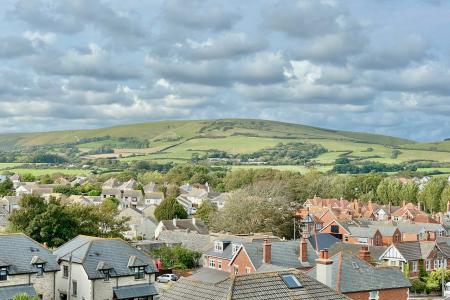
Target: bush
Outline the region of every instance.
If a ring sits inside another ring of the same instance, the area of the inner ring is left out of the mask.
[[[198,266],[198,262],[201,256],[201,253],[194,251],[188,249],[182,246],[176,246],[174,247],[163,247],[152,251],[152,255],[155,259],[158,258],[160,259],[163,265],[164,269],[168,269],[172,268],[179,269],[190,269],[194,268]]]
[[[412,286],[411,288],[411,292],[416,293],[423,293],[426,289],[426,283],[422,281],[419,279],[414,279],[412,280],[411,281]]]

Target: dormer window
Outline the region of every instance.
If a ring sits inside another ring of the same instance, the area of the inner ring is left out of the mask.
[[[7,267],[0,267],[0,281],[6,281],[7,279],[8,274],[8,270]]]
[[[223,243],[221,241],[217,241],[214,243],[214,247],[215,251],[221,251],[219,252],[223,251]]]
[[[234,255],[238,250],[240,246],[239,244],[234,244],[233,242],[232,247],[232,255]]]
[[[109,281],[111,276],[110,269],[106,269],[108,270],[102,270],[102,272],[104,276],[104,281]]]
[[[146,278],[145,277],[145,267],[143,266],[138,267],[134,268],[135,275],[135,279],[137,280]]]
[[[37,276],[43,276],[44,270],[44,264],[37,264],[35,265],[37,269]]]

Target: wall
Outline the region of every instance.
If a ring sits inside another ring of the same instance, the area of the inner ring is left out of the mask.
[[[203,265],[204,267],[214,269],[209,266],[209,263],[211,259],[215,261],[215,265],[217,270],[221,270],[228,272],[230,272],[230,267],[229,265],[230,261],[229,259],[221,258],[210,256],[205,256],[203,263]],[[220,269],[218,267],[218,261],[221,260],[222,262],[222,268]]]
[[[407,300],[409,295],[408,290],[407,288],[400,288],[398,289],[392,289],[380,290],[379,293],[379,300]],[[354,300],[365,300],[369,299],[369,292],[357,292],[355,293],[345,293],[346,296]]]
[[[246,267],[250,267],[250,272],[252,273],[256,271],[251,262],[247,254],[244,250],[244,248],[242,248],[239,252],[237,256],[235,258],[231,266],[230,267],[230,272],[234,274],[234,268],[237,267],[238,269],[238,274],[246,274],[246,270],[245,272]]]
[[[8,276],[8,280],[4,281],[0,281],[0,287],[5,286],[9,286],[23,284],[27,284],[32,283],[38,295],[43,295],[43,300],[51,300],[55,299],[54,294],[54,272],[44,272],[43,276],[39,276],[39,277],[35,274],[28,274],[16,275]]]
[[[144,279],[135,280],[134,276],[130,276],[115,278],[111,277],[109,281],[104,281],[104,279],[98,279],[92,281],[92,286],[94,290],[94,300],[109,300],[113,299],[113,288],[119,286],[125,286],[130,285],[141,284],[150,282],[154,282],[154,274],[146,274]]]
[[[60,293],[65,293],[69,296],[69,291],[71,300],[83,299],[87,300],[92,299],[91,292],[91,282],[88,278],[81,264],[75,263],[71,263],[72,270],[69,269],[69,274],[70,280],[74,280],[77,281],[77,295],[76,297],[72,295],[72,283],[70,283],[70,291],[69,290],[69,278],[63,278],[63,266],[65,265],[69,266],[69,263],[64,261],[60,265],[61,270],[56,273],[56,286],[55,295],[58,300]]]

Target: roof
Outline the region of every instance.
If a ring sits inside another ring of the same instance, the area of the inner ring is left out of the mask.
[[[210,283],[218,283],[225,280],[230,277],[230,273],[225,271],[213,269],[211,268],[200,268],[200,269],[193,273],[188,279],[195,280]]]
[[[281,271],[257,273],[242,275],[238,275],[217,283],[209,283],[188,278],[182,278],[177,282],[173,283],[164,293],[161,297],[161,300],[178,300],[185,299],[214,300],[229,299],[233,300],[250,299],[256,299],[260,300],[273,299],[290,300],[288,299],[309,300],[315,300],[322,299],[333,300],[350,299],[345,296],[335,291],[303,273],[297,270],[290,269]],[[297,288],[289,288],[282,278],[285,274],[296,278],[301,287]]]
[[[132,179],[129,180],[121,185],[119,188],[122,190],[133,190],[134,188],[137,184],[136,180]]]
[[[195,219],[195,225],[194,223],[194,219],[176,219],[175,224],[177,225],[174,225],[174,220],[161,220],[165,230],[188,230],[197,232],[200,234],[207,234],[210,232],[209,231],[207,227],[202,220],[198,219]]]
[[[115,299],[128,299],[145,297],[158,295],[158,293],[155,287],[152,283],[143,283],[145,284],[140,284],[124,286],[116,287],[113,288],[113,292],[115,296]]]
[[[144,192],[146,193],[157,192],[157,187],[156,183],[152,182],[149,183],[143,187]]]
[[[287,268],[305,268],[312,267],[315,263],[315,259],[317,259],[317,254],[307,239],[307,261],[302,263],[299,259],[300,255],[300,241],[289,241],[271,242],[271,265],[280,266]],[[263,266],[263,244],[259,242],[255,242],[251,243],[244,243],[243,246],[255,268],[258,269]]]
[[[123,196],[126,197],[134,197],[138,198],[142,197],[142,192],[139,190],[124,190]]]
[[[8,272],[11,275],[31,273],[37,273],[37,269],[35,265],[32,264],[32,260],[45,262],[44,267],[44,272],[52,272],[57,271],[60,269],[55,256],[47,249],[37,242],[23,234],[6,234],[4,235],[0,234],[0,254],[1,260],[9,265]],[[39,258],[34,258],[36,256]]]
[[[114,178],[111,178],[104,182],[102,186],[102,189],[107,189],[116,188],[118,187],[120,183],[119,182],[116,178],[112,177]]]
[[[164,199],[164,193],[162,192],[152,192],[146,191],[145,194],[145,198],[148,199]]]
[[[3,227],[7,225],[9,221],[9,212],[1,207],[0,208],[0,227]]]
[[[151,258],[127,243],[120,239],[112,239],[98,238],[81,235],[63,245],[54,251],[59,260],[63,260],[67,261],[72,260],[72,262],[82,264],[87,274],[89,279],[93,279],[104,278],[104,275],[98,269],[99,263],[107,264],[112,267],[111,277],[131,276],[134,275],[134,271],[129,265],[130,260],[133,256],[136,262],[138,257],[141,265],[146,264],[146,273],[156,273],[156,268],[154,262]]]
[[[405,242],[393,245],[401,254],[405,260],[410,261],[425,259],[430,255],[431,251],[435,248],[436,244],[434,241],[417,241],[413,242]]]
[[[245,241],[243,240],[236,241],[236,240],[232,241],[228,240],[229,241],[216,240],[204,253],[205,255],[210,256],[228,259],[232,259],[235,253],[232,252],[232,245],[235,244],[239,246]],[[217,242],[222,242],[223,244],[223,250],[221,251],[217,251],[216,252],[214,243]]]
[[[340,242],[341,241],[330,234],[326,233],[317,233],[316,235],[312,235],[308,238],[309,242],[313,248],[317,251],[319,251],[323,249],[328,249],[334,244],[338,242]],[[316,236],[317,237],[318,249],[316,246]]]
[[[390,267],[375,267],[356,256],[345,252],[340,252],[329,259],[333,261],[332,268],[332,276],[331,278],[332,288],[343,293],[389,289],[398,288],[409,288],[411,285],[410,281],[404,277],[402,273],[398,268]],[[316,267],[315,267],[306,273],[313,278],[316,278]]]
[[[20,284],[22,285],[18,285],[6,286],[0,287],[0,300],[8,300],[13,299],[15,295],[22,294],[26,294],[30,296],[37,296],[36,292],[32,284]]]
[[[360,250],[361,250],[361,245],[357,244],[343,243],[345,242],[340,242],[333,244],[329,249],[329,255],[332,256],[342,251],[348,253],[355,255],[358,255]],[[371,256],[371,260],[374,261],[378,261],[381,255],[385,252],[388,247],[386,246],[369,246],[369,251]]]
[[[377,231],[377,229],[376,228],[366,227],[362,227],[350,226],[347,228],[350,233],[351,236],[360,237],[370,238],[374,236]]]

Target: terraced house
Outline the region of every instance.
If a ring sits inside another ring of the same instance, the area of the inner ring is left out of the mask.
[[[140,251],[120,239],[107,239],[84,236],[79,236],[54,251],[61,269],[56,274],[56,297],[62,300],[69,299],[100,300],[123,299],[152,299],[158,294],[154,285],[154,275],[157,271],[153,260]]]
[[[22,234],[10,234],[6,235],[0,235],[0,299],[12,299],[16,294],[23,293],[33,296],[37,296],[42,299],[47,300],[51,300],[55,299],[54,289],[55,285],[56,274],[59,270],[56,258],[50,251],[37,242]]]

